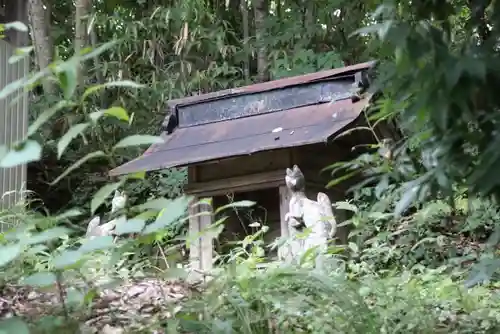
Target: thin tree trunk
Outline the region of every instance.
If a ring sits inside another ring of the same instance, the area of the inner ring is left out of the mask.
[[[87,27],[86,20],[88,19],[88,15],[91,3],[90,4],[90,0],[76,0],[75,5],[75,32],[74,47],[75,55],[80,55],[81,51],[85,46],[87,41]],[[84,84],[84,76],[82,75],[83,69],[83,64],[80,64],[78,71],[78,81],[81,88]]]
[[[255,19],[255,31],[257,47],[257,78],[258,82],[263,82],[269,79],[268,65],[267,58],[267,48],[264,40],[266,35],[265,24],[266,17],[268,13],[268,0],[253,0],[254,11]]]
[[[247,0],[240,0],[240,9],[242,16],[243,43],[243,47],[245,56],[244,61],[244,78],[246,82],[249,82],[250,76],[250,66],[249,57],[250,57],[248,45],[249,35],[249,26],[248,7]]]
[[[32,30],[32,34],[31,34],[35,51],[36,59],[37,64],[40,70],[47,68],[52,61],[53,53],[53,42],[50,36],[49,31],[50,22],[46,22],[48,17],[42,0],[28,0],[28,8],[29,18]],[[54,94],[54,87],[51,81],[46,80],[42,83],[45,94]]]
[[[98,55],[94,59],[94,69],[96,77],[96,83],[99,84],[103,84],[104,82],[104,78],[100,64],[100,60]],[[93,50],[97,47],[98,42],[98,38],[96,28],[94,24],[92,27],[89,27],[90,31],[90,39]],[[105,90],[101,90],[100,98],[101,108],[105,108]]]
[[[311,33],[312,28],[313,29],[315,17],[314,16],[314,9],[315,5],[313,1],[309,1],[305,0],[304,2],[303,0],[304,12],[304,20],[303,22],[305,30],[309,33]]]

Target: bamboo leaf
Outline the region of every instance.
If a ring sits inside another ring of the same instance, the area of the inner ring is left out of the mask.
[[[93,94],[103,89],[114,87],[130,88],[135,89],[143,88],[145,86],[143,85],[132,81],[126,80],[122,80],[124,81],[115,81],[98,85],[95,85],[90,87],[86,89],[82,96],[82,101],[86,99],[89,95]]]
[[[26,24],[20,21],[13,21],[15,22],[11,22],[3,24],[4,27],[7,31],[7,29],[11,29],[16,30],[22,32],[27,32],[28,30],[28,28]]]
[[[117,40],[114,40],[107,42],[94,49],[90,48],[85,48],[82,50],[80,55],[76,55],[79,59],[81,62],[95,58],[104,52],[110,49],[119,43],[119,41]]]
[[[146,221],[142,219],[132,218],[134,219],[125,220],[121,220],[117,223],[114,231],[116,235],[121,235],[126,234],[137,233],[141,232],[144,228]]]
[[[59,111],[64,108],[74,106],[74,103],[65,100],[61,100],[57,104],[41,113],[35,121],[29,126],[27,136],[31,136],[44,124]]]
[[[106,154],[102,151],[97,151],[88,154],[82,158],[80,159],[69,167],[53,181],[52,180],[51,185],[55,185],[56,184],[70,173],[82,165],[89,160],[94,158],[106,156]]]
[[[112,116],[120,120],[127,121],[128,123],[129,119],[129,116],[127,112],[124,108],[120,107],[112,107],[107,109],[106,109],[103,111],[105,115]]]
[[[21,244],[12,244],[10,245],[0,246],[0,267],[2,267],[8,264],[15,259],[21,254],[22,248]]]
[[[91,213],[94,214],[97,209],[106,199],[108,197],[123,184],[123,181],[119,181],[119,182],[108,184],[99,189],[92,199],[91,204]]]
[[[134,146],[149,145],[161,143],[165,142],[164,141],[161,137],[157,136],[147,135],[131,135],[121,140],[115,145],[113,149],[128,147]]]
[[[333,140],[335,140],[344,136],[351,134],[356,131],[370,131],[371,133],[372,129],[371,128],[363,126],[359,126],[354,128],[348,129],[342,132],[333,138]]]
[[[243,201],[239,201],[227,204],[220,207],[215,210],[215,214],[217,214],[229,208],[247,208],[255,205],[256,203],[252,201],[246,200],[241,200]]]
[[[129,122],[129,116],[127,112],[124,108],[120,107],[112,107],[107,109],[99,111],[94,112],[90,114],[90,117],[95,124],[102,116],[111,116],[123,121]]]
[[[401,199],[400,199],[396,205],[395,210],[395,216],[398,217],[408,208],[409,208],[412,203],[414,202],[417,197],[420,187],[420,186],[421,185],[412,183],[407,187],[406,188]]]
[[[76,59],[73,58],[63,63],[57,67],[58,72],[57,75],[59,80],[59,84],[63,92],[64,98],[69,101],[73,96],[76,90],[78,82],[77,79],[77,75],[79,63]]]
[[[28,57],[33,49],[33,47],[20,47],[22,48],[18,48],[15,50],[15,54],[11,56],[8,60],[9,65],[10,64],[14,64]]]
[[[351,178],[360,172],[361,171],[358,170],[351,172],[344,175],[335,179],[330,181],[326,186],[327,190],[328,189],[342,182]]]
[[[0,162],[0,168],[9,168],[29,163],[35,161],[41,160],[42,149],[41,145],[36,141],[32,140],[28,140],[23,143],[19,145],[19,147],[15,149],[11,149],[3,158]]]
[[[83,253],[87,253],[92,252],[98,250],[104,250],[110,248],[114,245],[113,240],[113,236],[109,235],[105,236],[99,236],[92,239],[89,239],[85,241],[79,249],[79,251]]]
[[[70,144],[72,140],[82,133],[90,124],[91,123],[81,123],[71,127],[59,141],[57,145],[58,153],[58,159],[60,159],[68,145]]]
[[[70,267],[74,267],[82,258],[82,253],[78,250],[66,250],[54,257],[53,262],[54,268],[57,269],[65,269]]]
[[[34,287],[47,287],[52,285],[56,283],[57,279],[55,274],[51,272],[39,272],[25,278],[21,281],[22,284],[27,285]]]

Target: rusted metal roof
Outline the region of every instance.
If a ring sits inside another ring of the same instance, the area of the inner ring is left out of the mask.
[[[341,77],[348,74],[368,69],[372,67],[375,63],[375,61],[368,61],[370,62],[361,63],[339,68],[302,75],[275,80],[246,86],[218,91],[201,95],[192,96],[171,100],[168,103],[169,107],[173,108],[179,105],[204,102],[205,101],[224,97],[225,98],[236,95],[240,95],[263,92],[276,89],[281,89],[302,84],[306,84],[324,80],[329,80]]]
[[[273,81],[191,97],[168,101],[170,111],[163,123],[163,133],[164,143],[152,145],[144,155],[111,171],[111,175],[126,174],[141,171],[148,171],[183,166],[270,150],[300,146],[326,141],[357,118],[368,102],[364,100],[355,103],[351,101],[353,84],[359,86],[362,80],[357,76],[373,66],[376,62],[369,62],[351,66]]]
[[[353,84],[355,80],[353,75],[347,77],[289,87],[288,88],[221,98],[213,100],[206,100],[202,102],[178,106],[175,112],[178,128],[201,125],[215,122],[253,116],[271,112],[286,110],[344,99],[352,96]]]
[[[376,64],[375,60],[350,66],[277,80],[236,88],[230,89],[168,101],[168,111],[162,125],[162,129],[170,133],[178,128],[209,123],[211,122],[250,116],[257,114],[301,107],[307,105],[340,99],[345,91],[345,85],[349,86],[355,81],[354,77],[356,73],[365,72]]]
[[[160,144],[153,145],[144,155],[111,171],[110,175],[119,175],[142,171],[150,171],[175,167],[179,167],[223,158],[247,155],[263,151],[308,145],[326,141],[356,119],[367,104],[368,97],[355,103],[349,98],[331,103],[324,103],[241,118],[182,128],[178,129],[168,136],[164,136],[165,142]]]

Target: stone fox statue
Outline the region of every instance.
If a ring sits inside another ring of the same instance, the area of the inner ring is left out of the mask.
[[[86,237],[91,237],[112,235],[114,229],[119,218],[116,218],[104,224],[100,225],[100,217],[96,215],[89,223],[87,228]],[[124,208],[126,204],[127,197],[124,191],[120,192],[121,191],[116,190],[113,197],[112,202],[112,206],[111,213],[114,213]]]
[[[311,200],[306,197],[305,190],[305,180],[303,174],[297,165],[294,165],[292,169],[288,168],[286,170],[285,182],[291,193],[289,205],[289,211],[284,218],[292,229],[299,229],[302,227],[310,228],[311,232],[304,241],[300,248],[304,250],[317,246],[321,250],[326,250],[328,239],[333,237],[336,232],[336,223],[333,212],[331,203],[327,195],[321,192],[318,193],[316,201]],[[291,253],[298,253],[295,249]]]

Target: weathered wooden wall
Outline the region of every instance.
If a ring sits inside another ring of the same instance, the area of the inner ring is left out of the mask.
[[[224,180],[232,177],[245,176],[258,173],[284,169],[289,166],[291,162],[289,149],[279,149],[281,150],[266,151],[257,153],[250,155],[224,159],[216,162],[212,162],[188,167],[191,169],[196,168],[197,178],[196,182],[204,182],[216,180]]]

